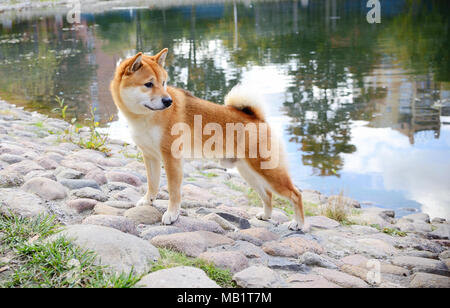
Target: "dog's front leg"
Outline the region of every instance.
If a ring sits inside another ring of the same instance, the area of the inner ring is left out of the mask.
[[[180,212],[181,196],[181,188],[183,176],[183,164],[181,159],[177,159],[173,157],[170,153],[164,153],[163,156],[163,160],[168,182],[169,196],[169,205],[167,211],[163,215],[162,219],[162,223],[168,225],[176,221],[178,218]]]
[[[146,168],[148,188],[146,194],[138,201],[137,206],[147,205],[151,206],[156,198],[159,188],[161,168],[161,164],[160,159],[149,156],[144,156],[144,163]]]

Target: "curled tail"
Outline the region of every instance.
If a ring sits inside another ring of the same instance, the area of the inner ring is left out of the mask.
[[[263,98],[259,95],[257,91],[246,86],[237,85],[227,94],[224,101],[225,105],[230,106],[242,111],[247,114],[251,115],[260,120],[265,121],[264,103]]]

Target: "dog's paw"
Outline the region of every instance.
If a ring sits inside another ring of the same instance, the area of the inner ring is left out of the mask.
[[[175,212],[177,213],[174,213],[167,211],[163,214],[162,219],[162,224],[167,225],[169,225],[176,221],[178,219],[180,212],[180,211]]]
[[[136,205],[137,207],[142,206],[152,206],[153,202],[152,203],[152,199],[150,199],[145,196],[143,196],[137,203]]]
[[[303,225],[300,223],[294,220],[293,220],[289,223],[288,228],[289,230],[296,231],[301,231],[305,233],[306,233],[310,231],[310,227],[308,225],[304,224]]]
[[[256,218],[260,220],[266,221],[270,220],[271,217],[270,216],[266,216],[265,212],[260,212],[256,214]]]

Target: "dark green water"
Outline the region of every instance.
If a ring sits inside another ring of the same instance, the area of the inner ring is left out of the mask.
[[[197,96],[220,103],[227,92],[238,82],[257,84],[267,99],[270,119],[285,141],[293,177],[299,187],[319,190],[327,194],[341,192],[356,199],[395,209],[400,216],[408,212],[405,208],[421,209],[433,216],[450,217],[450,61],[449,4],[445,1],[381,1],[381,24],[368,24],[366,1],[303,0],[274,2],[245,2],[160,8],[116,8],[100,13],[82,11],[81,26],[74,27],[66,21],[66,11],[50,14],[10,15],[0,12],[0,97],[29,109],[51,114],[51,110],[56,107],[55,96],[63,97],[70,106],[69,115],[82,121],[92,106],[96,108],[96,116],[114,136],[126,138],[126,124],[115,108],[107,88],[117,61],[138,51],[154,53],[165,47],[171,50],[166,61],[171,84],[188,89]],[[107,123],[112,115],[113,123]]]

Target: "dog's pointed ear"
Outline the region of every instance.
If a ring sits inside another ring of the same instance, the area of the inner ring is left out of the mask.
[[[142,66],[142,52],[140,52],[134,56],[130,61],[129,63],[131,63],[128,68],[128,73],[132,74],[133,73],[140,69]]]
[[[164,67],[165,63],[166,56],[168,51],[168,48],[164,48],[164,49],[160,51],[157,55],[154,56],[156,62],[162,67]]]

